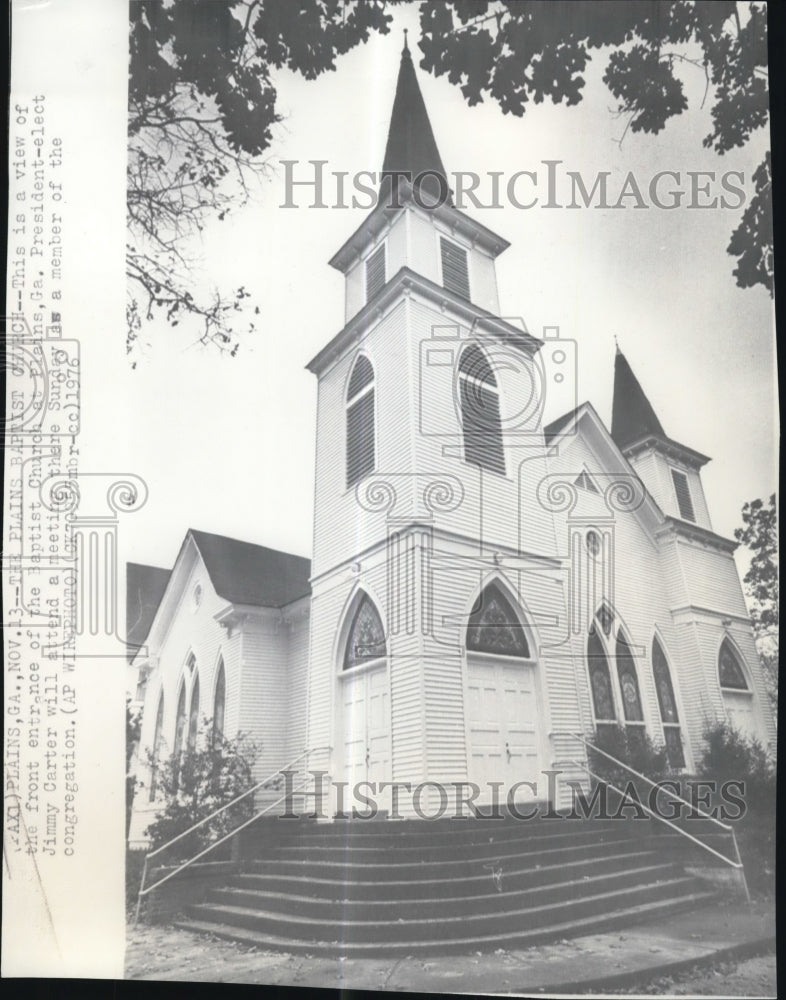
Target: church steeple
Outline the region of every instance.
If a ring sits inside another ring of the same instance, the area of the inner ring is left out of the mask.
[[[421,188],[428,199],[438,200],[449,205],[453,203],[445,172],[416,75],[405,32],[405,37],[383,164],[380,198],[388,202],[392,183],[399,184],[396,173],[405,172],[410,183],[414,183],[417,177],[422,176]]]
[[[666,437],[664,430],[652,406],[625,357],[617,346],[615,360],[613,401],[611,436],[622,450],[628,445],[652,435]]]

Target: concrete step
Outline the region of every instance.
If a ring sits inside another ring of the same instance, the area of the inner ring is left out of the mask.
[[[534,930],[542,926],[604,914],[622,907],[677,897],[698,889],[699,881],[691,876],[678,876],[657,881],[637,881],[623,888],[601,891],[581,897],[530,905],[522,898],[523,905],[514,909],[501,909],[504,894],[498,894],[495,906],[470,914],[456,914],[451,910],[438,916],[403,919],[348,919],[340,915],[332,920],[312,915],[290,914],[237,905],[202,903],[190,907],[186,913],[194,919],[243,927],[267,934],[283,934],[296,940],[326,943],[344,940],[360,943],[382,944],[426,939],[448,941],[458,938],[482,938],[506,934],[513,925],[520,930]]]
[[[184,929],[237,941],[262,949],[300,954],[358,957],[423,955],[445,953],[489,952],[497,949],[524,948],[553,940],[629,926],[707,904],[715,898],[715,893],[699,889],[687,892],[678,892],[655,900],[631,902],[604,913],[558,920],[525,929],[507,927],[504,932],[488,934],[474,934],[467,920],[464,934],[450,939],[426,935],[395,941],[351,941],[343,928],[339,928],[334,941],[292,938],[288,936],[289,928],[278,927],[276,932],[264,932],[240,925],[233,925],[205,916],[185,916],[175,921],[175,925]]]
[[[462,895],[483,895],[493,881],[492,870],[483,862],[480,867],[467,866],[462,873],[428,877],[428,873],[419,870],[415,878],[390,879],[383,883],[376,878],[368,878],[356,869],[331,869],[317,876],[300,874],[280,874],[272,867],[270,873],[248,872],[231,877],[228,885],[243,889],[308,895],[313,898],[358,900],[379,898],[384,890],[385,897],[404,898],[444,899],[456,895],[459,890]],[[502,882],[505,890],[531,888],[595,874],[618,871],[639,865],[651,863],[659,857],[656,852],[636,850],[636,844],[623,843],[613,853],[570,860],[559,859],[556,863],[546,864],[531,862],[502,864]]]
[[[454,882],[451,896],[389,894],[371,899],[356,899],[343,893],[340,884],[334,887],[335,894],[332,898],[316,897],[308,893],[308,887],[304,885],[301,893],[270,891],[266,889],[233,886],[212,891],[207,899],[208,904],[238,906],[267,910],[295,916],[311,916],[327,921],[370,921],[410,919],[441,918],[446,912],[471,918],[485,910],[492,912],[515,910],[540,904],[579,899],[598,892],[624,888],[647,882],[678,878],[681,874],[679,866],[662,862],[634,867],[622,871],[587,874],[574,873],[574,878],[567,877],[536,886],[521,886],[515,877],[501,877],[499,890],[489,872],[484,883],[486,891],[482,893],[462,894],[463,881]]]
[[[447,845],[438,859],[426,858],[419,854],[402,856],[373,852],[367,856],[352,855],[350,859],[340,853],[328,857],[305,852],[295,857],[272,852],[270,859],[251,862],[248,867],[251,872],[272,875],[298,875],[315,878],[340,875],[350,878],[375,879],[378,883],[393,880],[417,880],[436,877],[460,877],[474,864],[547,864],[591,857],[601,857],[631,844],[629,837],[615,840],[596,835],[580,839],[570,837],[556,838],[551,842],[546,841],[539,845],[531,845],[525,841],[490,846],[489,850],[481,853],[476,851],[455,858],[452,846]]]
[[[316,857],[330,858],[331,852],[337,856],[351,854],[360,858],[373,852],[384,852],[403,857],[407,855],[438,859],[449,851],[452,857],[470,856],[475,852],[499,845],[526,844],[533,848],[557,844],[580,843],[606,839],[618,839],[629,834],[628,826],[612,823],[604,824],[576,823],[565,821],[557,824],[523,823],[496,828],[491,824],[479,822],[473,830],[450,829],[441,834],[394,833],[384,837],[380,835],[348,834],[297,835],[280,843],[267,845],[263,856],[269,857],[272,850],[279,858],[298,858],[307,854]]]

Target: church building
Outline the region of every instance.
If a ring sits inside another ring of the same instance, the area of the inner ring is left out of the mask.
[[[167,755],[197,743],[205,716],[227,736],[248,732],[261,747],[255,767],[260,778],[291,763],[339,782],[382,784],[380,808],[391,815],[390,783],[424,785],[423,808],[438,806],[438,786],[475,783],[481,805],[496,786],[523,799],[566,801],[570,781],[586,781],[584,740],[619,724],[665,747],[672,769],[691,771],[700,756],[705,726],[725,719],[766,744],[775,741],[775,728],[733,554],[736,544],[713,531],[700,473],[709,458],[667,434],[624,354],[616,352],[611,429],[587,401],[544,426],[543,401],[569,346],[537,337],[500,315],[495,264],[507,241],[455,207],[409,51],[404,49],[390,123],[379,203],[329,261],[346,279],[344,324],[309,363],[318,393],[313,554],[309,560],[245,541],[189,529],[172,570],[128,565],[129,624],[140,647],[129,668],[132,689],[143,710],[140,746]],[[141,845],[158,804],[155,783],[141,765],[129,841]],[[402,795],[399,809],[411,816],[411,802]],[[561,772],[551,785],[543,772]]]

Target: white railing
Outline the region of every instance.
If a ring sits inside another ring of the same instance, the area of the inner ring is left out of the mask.
[[[331,751],[332,747],[322,747],[314,749],[307,749],[269,775],[159,847],[145,856],[136,907],[134,926],[137,926],[143,897],[169,880],[253,823],[290,796],[302,793],[308,785],[307,777],[295,788],[287,788],[283,794],[273,802],[268,803],[249,818],[184,862],[149,886],[145,885],[150,861],[163,853],[175,844],[244,799],[271,784],[274,779],[283,774],[300,761],[306,759],[312,754]]]
[[[581,734],[570,732],[554,732],[551,736],[572,738],[580,742],[585,748],[601,755],[619,767],[627,771],[657,790],[666,794],[673,800],[688,806],[695,813],[714,824],[730,836],[734,851],[734,857],[730,858],[721,853],[677,825],[672,821],[655,812],[638,799],[634,800],[627,790],[621,790],[605,778],[592,771],[588,764],[575,760],[563,761],[584,771],[591,777],[609,787],[623,798],[628,798],[648,815],[670,827],[683,837],[691,841],[705,851],[713,855],[738,873],[747,901],[752,902],[740,855],[734,828],[715,817],[663,785],[655,782],[641,773],[585,739]]]

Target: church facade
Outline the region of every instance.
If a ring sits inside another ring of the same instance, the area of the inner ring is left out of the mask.
[[[776,733],[730,541],[713,532],[700,474],[708,458],[667,435],[624,355],[616,353],[611,429],[587,402],[544,426],[541,412],[554,366],[543,365],[543,342],[500,314],[494,261],[508,243],[454,206],[409,53],[405,48],[392,114],[379,204],[330,261],[346,278],[344,326],[308,364],[318,383],[313,560],[190,529],[171,572],[129,565],[129,615],[141,646],[129,669],[143,717],[140,746],[161,756],[197,743],[203,716],[229,736],[248,732],[261,746],[256,768],[260,779],[291,763],[339,782],[374,784],[381,808],[393,813],[390,784],[424,786],[422,808],[439,803],[439,786],[475,785],[481,804],[496,786],[519,797],[563,801],[570,781],[586,781],[584,739],[616,724],[664,746],[673,769],[690,771],[699,757],[705,726],[724,719],[768,744]],[[140,843],[157,807],[154,784],[141,765],[129,841]],[[566,355],[558,342],[548,344],[552,361]]]

